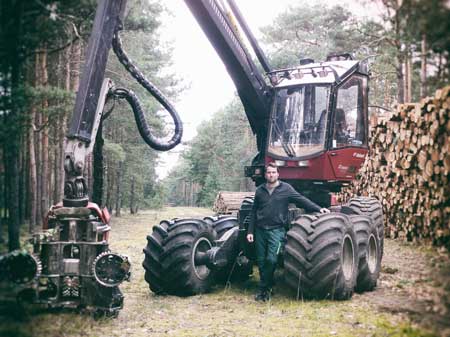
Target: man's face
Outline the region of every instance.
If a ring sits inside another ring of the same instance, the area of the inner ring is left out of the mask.
[[[265,172],[265,177],[267,182],[271,184],[276,182],[278,179],[279,175],[277,169],[272,167],[267,167],[266,171]]]

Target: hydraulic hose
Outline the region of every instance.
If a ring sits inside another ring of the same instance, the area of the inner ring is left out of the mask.
[[[124,98],[130,105],[133,111],[138,130],[141,136],[146,143],[151,147],[156,150],[161,151],[166,151],[171,149],[175,147],[181,140],[181,135],[182,131],[181,126],[181,122],[177,123],[174,117],[175,127],[175,132],[172,138],[168,141],[164,142],[159,139],[153,135],[145,118],[144,111],[136,94],[131,90],[123,88],[118,88],[113,91],[113,95],[119,98]]]
[[[131,106],[134,113],[135,119],[140,135],[149,146],[156,150],[163,151],[170,150],[180,143],[182,137],[183,129],[182,122],[175,108],[157,87],[145,78],[144,74],[136,67],[123,49],[119,33],[122,29],[122,24],[120,21],[116,27],[113,38],[112,47],[120,62],[133,77],[166,109],[172,118],[174,123],[174,132],[172,137],[169,141],[164,141],[158,138],[153,135],[146,120],[142,106],[137,96],[130,90],[122,88],[113,89],[112,94],[120,98],[125,98]]]

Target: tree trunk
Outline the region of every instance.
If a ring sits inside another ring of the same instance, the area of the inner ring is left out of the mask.
[[[408,96],[409,90],[408,91],[409,75],[409,66],[408,61],[409,59],[407,55],[405,57],[403,72],[404,78],[403,77],[404,97],[404,102],[406,103],[410,102],[410,100]]]
[[[412,53],[408,50],[408,52],[406,56],[406,92],[405,90],[406,97],[405,101],[408,102],[412,102],[412,57],[413,57]]]
[[[5,209],[3,209],[3,202],[6,198],[5,199],[5,194],[1,195],[4,190],[4,177],[5,173],[2,169],[1,164],[0,166],[0,244],[4,243],[3,234],[3,221]],[[0,163],[4,162],[3,161],[3,156],[4,152],[3,147],[0,147]],[[0,119],[1,123],[3,123],[3,119]]]
[[[51,188],[52,192],[52,199],[50,203],[52,205],[56,204],[60,200],[58,194],[60,181],[60,177],[59,172],[61,169],[60,165],[61,161],[60,159],[61,155],[59,143],[63,141],[60,139],[60,135],[59,131],[61,128],[61,116],[58,116],[56,123],[56,127],[53,128],[54,132],[54,138],[53,149],[52,151],[54,155],[52,161],[53,168]],[[63,114],[63,112],[60,113]]]
[[[30,197],[30,213],[29,232],[32,233],[36,226],[36,221],[37,199],[36,193],[37,189],[37,179],[36,162],[34,140],[34,132],[32,126],[29,129],[29,161],[30,189],[29,193]],[[33,107],[32,112],[32,116],[37,112]]]
[[[394,15],[391,22],[392,22],[395,33],[395,41],[397,64],[396,68],[397,82],[397,99],[398,103],[405,103],[404,73],[403,69],[405,60],[405,56],[402,50],[401,33],[401,29],[400,24],[401,20],[399,10],[402,4],[400,0],[398,0],[396,4],[392,2],[392,8],[394,11]]]
[[[131,214],[135,214],[135,178],[133,175],[131,179],[130,194],[130,212]]]
[[[403,61],[403,57],[401,55],[397,55],[398,65],[396,70],[397,80],[397,99],[398,103],[404,103],[405,101],[404,79],[403,67],[404,65]]]
[[[20,248],[20,243],[19,236],[20,232],[19,209],[19,181],[18,177],[19,173],[19,161],[20,141],[21,125],[19,125],[20,117],[20,110],[16,101],[11,99],[12,103],[11,110],[6,120],[9,133],[8,138],[9,142],[5,149],[5,168],[7,171],[6,179],[8,186],[7,202],[8,206],[8,249],[11,251]],[[10,40],[11,44],[8,49],[9,53],[5,56],[9,58],[10,72],[10,94],[13,99],[17,94],[17,90],[20,84],[20,80],[22,69],[22,64],[17,55],[19,55],[19,42],[22,32],[22,26],[23,2],[16,2],[12,13],[11,26],[10,31],[6,31],[13,37]]]
[[[111,212],[112,208],[112,176],[109,164],[107,167],[106,175],[107,179],[106,190],[106,197],[105,204],[109,211]]]
[[[37,179],[36,188],[36,223],[39,223],[43,217],[42,214],[41,199],[42,201],[42,144],[42,132],[34,132],[34,137],[36,166],[36,175]],[[41,54],[36,52],[36,61],[35,65],[36,69],[36,76],[35,87],[42,85],[41,62]],[[34,126],[39,129],[42,124],[42,109],[37,109],[35,112]],[[38,172],[41,174],[37,174]]]
[[[54,174],[53,197],[52,205],[62,200],[62,196],[61,192],[63,163],[64,151],[64,147],[60,145],[64,144],[64,137],[65,133],[64,126],[64,117],[67,112],[63,108],[58,116],[57,125],[59,126],[55,130],[55,142]],[[68,91],[70,88],[70,64],[69,59],[71,49],[70,46],[58,53],[58,63],[59,67],[58,82],[58,87]]]
[[[439,82],[440,82],[442,78],[443,68],[443,56],[442,52],[439,52],[438,61],[438,67],[437,74],[436,76]]]
[[[19,166],[17,153],[19,149],[18,142],[18,138],[12,140],[8,146],[9,150],[6,157],[8,164],[9,168],[8,173],[9,177],[8,212],[9,217],[8,218],[8,247],[9,251],[11,251],[20,248],[20,242],[19,238],[20,234],[19,207],[19,195],[18,191],[19,187],[19,173],[18,166]]]
[[[3,195],[1,212],[1,216],[4,220],[5,219],[7,218],[8,210],[8,184],[7,180],[8,174],[8,168],[6,160],[6,152],[7,154],[6,143],[3,147],[2,158],[4,170],[3,175],[3,187],[2,189]],[[6,126],[7,121],[6,120],[6,116],[4,116],[3,122]]]
[[[43,218],[48,210],[49,206],[49,138],[48,117],[46,111],[42,115],[42,125],[44,126],[42,132],[42,171],[40,171],[42,176],[41,193],[41,218],[38,219],[39,222],[43,220]],[[45,48],[41,55],[40,61],[41,67],[41,82],[42,86],[47,86],[48,82],[47,55]],[[45,97],[42,103],[42,109],[47,111],[48,107],[48,101]]]
[[[65,144],[65,136],[67,128],[67,116],[65,113],[61,118],[59,134],[59,144],[58,142],[59,150],[59,161],[58,170],[56,176],[55,188],[56,190],[56,196],[55,198],[56,202],[62,201],[64,193],[64,176]]]
[[[70,72],[70,91],[77,92],[78,90],[80,78],[81,59],[82,51],[83,47],[81,39],[77,39],[71,46],[71,53],[69,62]]]
[[[121,215],[121,180],[122,172],[123,162],[119,162],[118,165],[117,171],[116,186],[116,194],[115,211],[115,215],[118,217],[122,216]]]
[[[420,98],[423,98],[427,96],[427,47],[426,34],[422,34],[421,49],[421,66],[420,87]]]
[[[56,118],[56,122],[48,127],[49,142],[48,149],[48,173],[47,177],[48,185],[47,183],[48,189],[48,207],[54,204],[55,197],[54,188],[55,184],[56,158],[58,156],[56,144],[55,144],[57,140],[56,136],[57,134],[58,122]],[[53,105],[58,104],[55,100],[51,99],[49,102],[49,106]]]
[[[107,181],[105,185],[106,185],[106,198],[105,202],[106,206],[110,211],[112,214],[113,204],[113,197],[114,177],[113,170],[111,169],[113,164],[109,157],[108,159],[107,157],[106,173]]]
[[[20,137],[19,144],[19,184],[18,196],[19,198],[19,210],[18,208],[19,216],[19,223],[24,223],[25,219],[26,194],[26,186],[27,180],[26,169],[27,165],[26,160],[26,137]]]

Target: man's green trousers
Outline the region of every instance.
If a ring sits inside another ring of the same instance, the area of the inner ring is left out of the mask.
[[[269,291],[273,286],[274,273],[277,265],[278,255],[280,253],[286,232],[284,228],[264,229],[256,226],[255,231],[255,244],[257,264],[259,269],[260,278],[260,282],[259,286],[261,291]]]

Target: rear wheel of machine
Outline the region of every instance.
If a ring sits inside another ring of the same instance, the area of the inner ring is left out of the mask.
[[[167,292],[174,295],[187,296],[202,293],[209,291],[212,285],[213,277],[211,270],[204,264],[204,254],[213,247],[216,235],[212,227],[201,220],[195,219],[181,219],[168,228],[168,236],[165,241],[164,252],[161,257],[161,261],[165,272],[165,276],[167,284]]]
[[[149,285],[151,291],[157,294],[165,293],[165,286],[163,277],[164,271],[160,259],[164,249],[163,245],[165,239],[168,235],[167,231],[170,224],[169,221],[164,220],[158,225],[154,226],[151,235],[147,235],[147,244],[143,251],[145,256],[143,263],[143,266],[145,270],[145,280]]]
[[[198,219],[177,219],[168,223],[167,231],[167,235],[163,240],[161,244],[162,251],[159,255],[159,263],[160,269],[158,273],[159,278],[157,283],[150,275],[149,279],[150,289],[156,288],[161,289],[165,293],[181,296],[188,296],[207,292],[212,285],[213,279],[213,275],[210,269],[205,265],[206,257],[205,253],[213,247],[216,238],[216,234],[212,227],[203,221]],[[148,249],[143,249],[146,255],[146,259],[151,260],[151,256],[147,252],[152,252],[159,249],[158,244],[154,245],[156,240],[149,240]]]
[[[364,197],[360,196],[351,198],[348,202],[348,206],[354,210],[357,214],[366,215],[371,217],[377,229],[378,238],[380,243],[380,259],[382,258],[384,251],[384,230],[383,213],[382,206],[379,200],[373,197]]]
[[[381,267],[380,243],[376,226],[373,221],[369,216],[359,215],[351,215],[350,218],[353,224],[357,239],[358,244],[359,260],[357,282],[355,290],[358,292],[371,291],[376,287]]]
[[[290,289],[296,293],[298,298],[326,298],[343,300],[351,298],[356,282],[358,266],[357,242],[355,233],[349,219],[346,215],[335,213],[330,214],[310,215],[304,215],[296,219],[288,232],[284,255],[284,269],[285,281]]]
[[[213,229],[215,230],[217,234],[217,238],[223,237],[221,236],[230,229],[238,226],[238,222],[236,217],[231,215],[220,215],[218,216],[212,216],[214,217],[209,216],[204,218],[204,221],[212,226]]]

